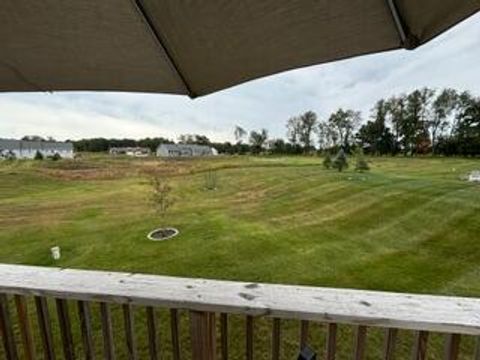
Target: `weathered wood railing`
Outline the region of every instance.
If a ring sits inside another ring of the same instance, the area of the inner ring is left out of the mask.
[[[282,359],[281,325],[284,318],[300,321],[299,348],[307,344],[309,325],[313,322],[327,323],[327,335],[325,343],[325,359],[335,359],[337,344],[337,324],[348,324],[354,326],[353,359],[363,359],[366,355],[367,329],[371,327],[385,328],[383,359],[394,359],[398,328],[415,331],[412,359],[426,359],[429,332],[445,333],[444,359],[454,359],[458,357],[461,335],[478,337],[480,333],[480,299],[305,287],[192,279],[134,274],[73,270],[0,264],[0,327],[6,359],[35,359],[35,345],[28,305],[33,297],[43,354],[40,358],[49,359],[61,358],[52,335],[52,318],[50,309],[55,303],[63,358],[76,359],[72,328],[75,323],[81,336],[84,359],[94,359],[96,351],[92,331],[92,303],[98,303],[102,333],[103,355],[104,359],[115,359],[116,353],[114,333],[122,330],[128,359],[138,359],[132,305],[145,307],[149,359],[158,359],[159,340],[155,308],[170,308],[170,324],[172,359],[181,359],[178,309],[189,310],[191,355],[194,360],[212,359],[229,357],[228,313],[245,316],[245,353],[247,359],[253,359],[255,342],[254,322],[257,317],[268,317],[272,319],[271,345],[271,359]],[[111,303],[123,306],[123,328],[119,329],[112,324]],[[77,316],[73,320],[68,306],[73,300],[77,304]],[[476,353],[469,358],[480,359],[480,346],[477,342]]]

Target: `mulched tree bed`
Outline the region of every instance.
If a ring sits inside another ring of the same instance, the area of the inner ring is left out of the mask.
[[[179,231],[177,229],[173,228],[160,228],[162,229],[158,229],[154,230],[148,234],[147,238],[153,241],[160,241],[169,239],[177,235],[178,235]]]

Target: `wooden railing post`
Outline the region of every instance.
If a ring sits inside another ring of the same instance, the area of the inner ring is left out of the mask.
[[[326,349],[326,354],[325,358],[328,360],[335,360],[336,354],[336,346],[337,324],[333,323],[329,323],[327,326],[327,330]]]
[[[216,333],[215,314],[207,312],[190,311],[190,328],[192,352],[192,360],[216,360]]]

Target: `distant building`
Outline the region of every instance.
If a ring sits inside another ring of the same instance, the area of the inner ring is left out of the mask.
[[[72,159],[74,156],[74,151],[73,144],[68,142],[33,141],[29,141],[6,139],[0,139],[0,158],[29,159],[34,159],[38,151],[44,157],[54,156],[56,153],[62,158]]]
[[[112,155],[124,155],[138,157],[145,157],[150,155],[152,151],[148,148],[142,147],[113,147],[109,149],[109,153]]]
[[[218,155],[217,150],[209,146],[203,145],[177,144],[160,144],[157,149],[156,156],[163,157],[188,157],[211,156]]]

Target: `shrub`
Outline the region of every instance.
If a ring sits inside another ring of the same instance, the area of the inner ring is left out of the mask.
[[[370,168],[364,156],[363,150],[359,147],[357,151],[356,158],[356,163],[355,170],[361,172],[370,170]]]
[[[43,154],[39,151],[37,150],[34,157],[34,160],[43,160],[44,158]]]
[[[348,164],[347,157],[343,149],[340,149],[332,163],[332,167],[340,172],[347,168],[348,168]]]
[[[57,161],[62,159],[61,155],[59,153],[55,153],[54,155],[49,158],[53,161]]]
[[[323,161],[323,165],[325,169],[330,169],[332,166],[332,162],[331,155],[328,153],[327,153]]]
[[[16,160],[16,156],[14,152],[10,150],[4,150],[0,149],[0,160],[12,161]]]

